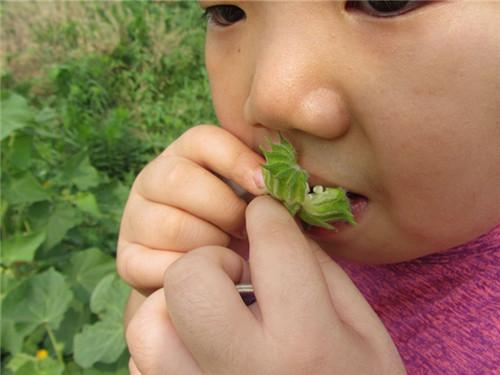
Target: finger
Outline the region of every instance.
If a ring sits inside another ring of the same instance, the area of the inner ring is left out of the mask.
[[[244,228],[244,215],[246,204],[243,199],[239,198],[232,188],[215,175],[188,159],[173,155],[162,154],[141,171],[133,187],[135,192],[148,200],[178,208],[213,224],[228,233],[239,236]]]
[[[142,304],[147,298],[136,290],[132,289],[129,295],[125,309],[124,316],[124,320],[123,318],[125,329],[131,320],[138,310]]]
[[[327,285],[320,266],[307,240],[288,211],[281,204],[269,197],[257,197],[249,204],[246,214],[248,236],[250,244],[250,250],[249,261],[251,265],[251,277],[257,299],[262,313],[264,324],[271,329],[278,335],[290,335],[295,327],[301,332],[308,332],[312,334],[323,332],[327,329],[335,329],[339,323],[332,305]]]
[[[137,243],[149,248],[184,252],[194,248],[206,245],[217,245],[224,246],[229,243],[230,237],[220,229],[208,222],[177,208],[148,201],[137,195],[133,195],[127,203],[126,212],[122,221],[120,231],[120,237],[131,243]]]
[[[131,357],[129,360],[129,371],[130,375],[142,375],[135,364],[135,363]]]
[[[130,243],[124,240],[119,240],[118,244],[117,259],[117,271],[127,284],[138,290],[143,294],[148,295],[153,291],[162,287],[164,273],[168,266],[184,254],[180,252],[152,249],[136,243]]]
[[[260,325],[250,310],[246,307],[236,289],[234,284],[248,279],[249,275],[248,266],[242,258],[230,250],[222,247],[205,247],[191,251],[169,267],[165,274],[165,294],[172,321],[179,335],[201,367],[211,373],[220,373],[221,368],[213,368],[219,364],[240,360],[246,361],[257,352],[260,329]]]
[[[192,375],[201,374],[201,371],[193,357],[179,338],[173,326],[168,313],[162,289],[160,289],[147,298],[129,324],[126,333],[126,339],[133,361],[140,373],[149,375],[162,374],[181,374]]]
[[[386,331],[382,323],[377,315],[353,282],[341,267],[317,245],[314,241],[310,240],[310,244],[319,263],[328,286],[334,308],[343,323],[353,328],[364,337],[370,337],[380,339],[384,341],[391,340],[388,334],[384,335],[380,333]],[[385,345],[380,347],[388,347]],[[380,342],[379,345],[384,345]]]
[[[177,155],[191,160],[197,164],[233,181],[247,191],[255,195],[261,195],[266,192],[263,182],[261,171],[261,165],[265,162],[261,155],[255,152],[234,135],[219,127],[210,125],[202,125],[191,128],[187,131],[175,142],[170,147],[165,150],[164,154],[169,155]]]

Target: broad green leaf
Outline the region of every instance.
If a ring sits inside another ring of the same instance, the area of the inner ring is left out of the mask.
[[[117,275],[113,273],[103,278],[97,285],[92,294],[90,302],[90,307],[92,311],[103,319],[108,318],[112,320],[116,320],[121,321],[123,317],[123,313],[124,307],[129,295],[130,289]]]
[[[91,323],[91,313],[87,306],[80,303],[76,303],[73,299],[73,303],[66,313],[64,318],[59,327],[54,333],[58,341],[63,347],[64,353],[69,355],[73,353],[74,336],[80,331],[83,325]]]
[[[10,94],[8,98],[1,101],[1,109],[0,113],[1,115],[0,119],[1,121],[0,140],[2,140],[16,130],[28,126],[34,115],[34,111],[28,104],[25,98],[17,94]]]
[[[121,320],[107,319],[91,325],[85,325],[81,333],[75,335],[74,342],[74,358],[77,364],[84,368],[88,368],[92,366],[97,362],[111,363],[117,360],[125,349],[124,332],[123,324]]]
[[[344,190],[340,188],[328,188],[324,189],[320,188],[307,195],[299,214],[300,218],[309,224],[329,229],[335,229],[335,227],[328,223],[335,221],[345,221],[355,225],[354,218],[350,210],[350,204],[348,199]]]
[[[334,230],[336,228],[330,223],[336,221],[344,221],[355,224],[354,218],[352,214],[349,200],[343,188],[315,186],[311,192],[307,182],[308,176],[307,171],[298,165],[296,152],[291,143],[280,134],[280,143],[271,143],[271,150],[267,151],[261,148],[267,163],[262,165],[262,171],[266,187],[269,194],[282,202],[292,216],[299,215],[300,219],[308,224]]]
[[[65,202],[60,202],[55,206],[48,219],[47,226],[47,238],[44,247],[46,250],[50,249],[59,243],[65,236],[68,230],[79,224],[81,221],[81,216],[78,210]]]
[[[82,289],[81,291],[77,291],[77,294],[81,294],[82,300],[88,301],[91,293],[99,282],[107,275],[114,272],[115,268],[114,258],[108,255],[96,248],[90,248],[83,251],[77,252],[71,256],[70,265],[67,272],[72,282],[75,286],[77,290]]]
[[[61,274],[52,268],[26,280],[21,285],[6,296],[3,302],[3,319],[11,320],[16,323],[27,323],[36,325],[47,324],[54,329],[58,328],[73,297],[72,293],[69,286]]]
[[[294,215],[304,200],[309,188],[307,183],[308,173],[298,165],[296,158],[296,153],[290,142],[280,135],[280,143],[271,143],[271,151],[262,150],[267,162],[262,167],[262,171],[266,187],[269,193],[278,200],[282,201],[289,210],[292,215]]]
[[[61,181],[70,181],[76,185],[81,190],[87,190],[100,184],[100,178],[98,172],[91,164],[87,151],[84,150],[75,155],[68,160],[63,167],[62,170]]]
[[[20,351],[22,346],[23,341],[26,334],[25,332],[21,332],[16,326],[14,322],[10,320],[2,319],[1,324],[1,345],[2,349],[9,352],[14,354]]]
[[[99,315],[102,320],[92,325],[86,325],[80,334],[75,335],[73,348],[75,361],[82,367],[87,368],[97,362],[112,363],[120,356],[125,349],[124,334],[122,321],[123,319],[123,313],[130,289],[116,274],[110,274],[102,279],[95,288],[91,296],[90,307],[93,312]]]
[[[17,178],[11,177],[7,183],[3,192],[4,199],[10,204],[27,204],[50,199],[50,196],[46,189],[43,188],[35,177],[31,173],[27,173],[22,176]]]
[[[128,362],[129,356],[125,350],[124,352],[118,360],[110,364],[98,363],[94,364],[92,367],[84,369],[72,361],[66,364],[65,375],[129,375],[130,373],[128,369]]]
[[[1,289],[0,300],[1,302],[5,296],[12,290],[19,286],[23,281],[20,277],[15,274],[14,270],[8,268],[0,267],[0,273],[1,281],[0,285]]]
[[[128,364],[130,356],[127,349],[125,348],[121,355],[117,360],[112,363],[105,363],[101,362],[97,363],[92,367],[84,370],[82,375],[129,375]]]
[[[32,363],[36,361],[36,358],[25,353],[19,353],[15,355],[9,360],[9,361],[6,367],[7,369],[12,371],[14,373],[18,374],[20,369],[27,364],[28,364]]]
[[[2,242],[2,263],[8,266],[15,262],[31,262],[33,259],[36,251],[45,240],[46,238],[46,231],[36,231],[27,235],[17,234],[13,237]]]
[[[8,164],[11,166],[16,168],[21,171],[26,170],[30,166],[32,155],[34,149],[33,142],[33,137],[30,135],[20,135],[17,134],[11,147],[11,152],[8,156]]]
[[[81,211],[89,214],[97,218],[101,217],[102,213],[100,211],[95,197],[93,193],[87,192],[79,192],[74,198],[73,202]]]
[[[54,359],[48,357],[42,360],[24,353],[19,353],[12,357],[6,367],[12,374],[19,375],[61,375],[64,371],[64,364],[58,362]]]

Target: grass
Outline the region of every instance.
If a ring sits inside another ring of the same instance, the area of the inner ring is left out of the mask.
[[[127,353],[124,344],[120,313],[129,289],[116,277],[113,260],[120,216],[132,181],[142,167],[190,126],[201,123],[215,123],[203,61],[204,24],[200,17],[201,11],[194,2],[4,2],[0,4],[1,28],[0,70],[2,115],[1,150],[2,193],[0,203],[2,246],[1,276],[2,328],[2,372],[20,374],[126,374]]]

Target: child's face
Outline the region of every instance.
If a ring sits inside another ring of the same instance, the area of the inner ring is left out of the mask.
[[[316,238],[326,251],[353,259],[369,262],[395,261],[413,258],[457,245],[476,237],[500,222],[500,21],[500,2],[437,1],[433,2],[395,2],[392,13],[368,2],[313,2],[228,2],[212,11],[207,31],[206,58],[215,109],[221,125],[255,149],[264,144],[266,136],[275,136],[279,131],[297,147],[301,164],[314,176],[311,183],[343,187],[366,198],[368,204],[358,215],[359,225],[344,229],[333,235]],[[221,3],[201,2],[204,8]]]

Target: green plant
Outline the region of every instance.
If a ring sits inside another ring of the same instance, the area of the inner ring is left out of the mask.
[[[281,201],[293,216],[297,214],[307,224],[328,229],[336,229],[330,222],[345,221],[355,225],[354,217],[351,212],[349,200],[344,189],[337,187],[325,187],[318,185],[310,189],[308,182],[308,172],[297,163],[296,152],[291,143],[280,134],[280,143],[274,143],[270,142],[271,150],[267,151],[261,148],[267,162],[261,166],[266,187],[270,195]]]
[[[0,267],[2,316],[1,374],[57,374],[111,375],[127,373],[128,354],[123,337],[122,314],[128,288],[116,275],[114,255],[120,219],[133,180],[143,166],[191,125],[215,121],[203,61],[203,24],[200,20],[201,10],[193,2],[71,2],[31,3],[5,2],[0,4],[4,40],[9,47],[1,74],[1,196],[0,203],[2,254]]]

